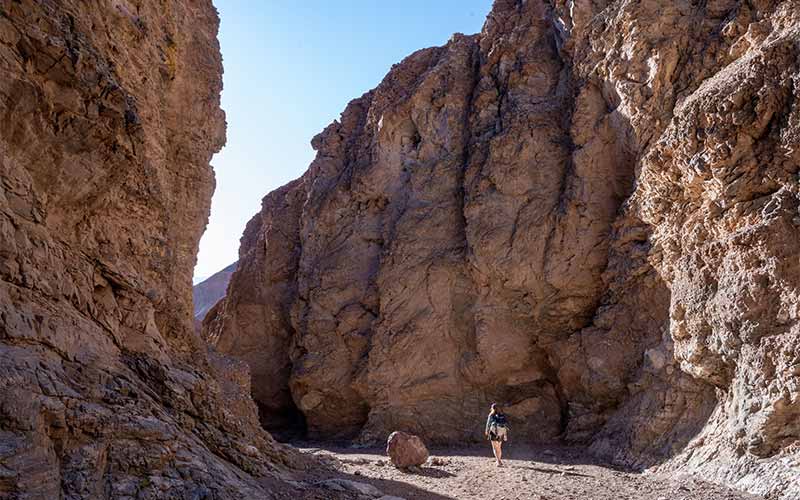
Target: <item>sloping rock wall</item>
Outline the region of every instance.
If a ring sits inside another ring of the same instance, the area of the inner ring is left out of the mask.
[[[210,1],[20,1],[0,3],[0,324],[0,498],[267,498],[271,494],[257,481],[294,458],[259,427],[255,406],[248,396],[250,379],[246,364],[211,353],[192,329],[191,277],[198,241],[206,223],[214,181],[209,159],[224,144],[225,124],[219,101],[222,68],[216,35],[218,20]]]

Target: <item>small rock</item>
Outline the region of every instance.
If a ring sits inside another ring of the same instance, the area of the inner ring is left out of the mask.
[[[259,452],[258,448],[255,447],[251,445],[247,445],[243,447],[243,453],[251,457],[256,457],[260,456],[260,452]]]
[[[375,487],[369,484],[342,479],[331,479],[323,481],[319,484],[324,487],[335,491],[346,492],[353,492],[370,497],[377,498],[383,496],[383,493]]]
[[[305,483],[300,481],[285,480],[286,483],[296,488],[301,490],[305,490],[308,489],[308,484]]]

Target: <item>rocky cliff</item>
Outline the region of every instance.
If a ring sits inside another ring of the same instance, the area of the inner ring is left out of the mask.
[[[377,88],[350,103],[339,119],[311,141],[318,156],[301,178],[265,196],[261,212],[248,223],[228,295],[205,320],[204,334],[215,346],[248,362],[253,375],[253,393],[267,428],[304,421],[312,437],[378,439],[397,429],[413,431],[436,443],[479,438],[489,401],[505,403],[516,439],[545,441],[559,438],[590,443],[594,452],[630,466],[678,468],[779,498],[798,498],[800,479],[800,300],[798,172],[800,165],[800,7],[796,1],[714,1],[497,0],[480,35],[455,35],[446,46],[418,51],[394,67]]]
[[[209,159],[224,144],[225,118],[219,107],[222,68],[216,35],[218,20],[210,0],[85,2],[77,0],[26,0],[0,3],[0,338],[0,497],[13,499],[144,498],[271,498],[265,480],[293,456],[261,430],[249,392],[249,376],[245,364],[210,353],[192,329],[191,277],[198,241],[207,220],[214,181]]]

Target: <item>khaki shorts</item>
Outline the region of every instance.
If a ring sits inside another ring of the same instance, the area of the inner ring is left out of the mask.
[[[503,442],[507,441],[507,427],[502,427],[494,426],[490,429],[489,436],[490,441],[496,441]]]

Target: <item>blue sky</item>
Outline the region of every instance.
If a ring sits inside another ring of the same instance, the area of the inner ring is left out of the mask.
[[[300,2],[285,0],[214,0],[221,17],[220,38],[225,73],[222,105],[227,115],[227,145],[212,161],[218,181],[209,224],[201,242],[195,277],[206,277],[238,259],[239,239],[246,223],[260,208],[261,198],[270,191],[300,176],[314,157],[309,140],[339,115],[349,101],[377,85],[392,65],[420,48],[444,44],[454,32],[473,33],[479,32],[492,0],[406,0],[399,2],[380,0],[307,0]]]

